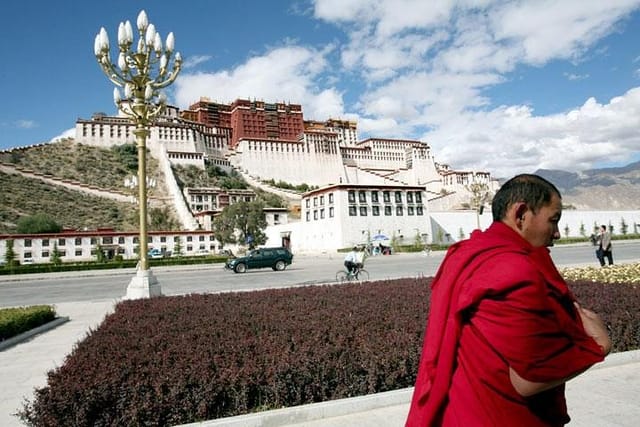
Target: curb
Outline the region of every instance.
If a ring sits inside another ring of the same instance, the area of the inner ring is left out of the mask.
[[[69,317],[58,317],[53,320],[38,327],[34,328],[10,338],[0,342],[0,351],[2,351],[17,344],[27,340],[32,337],[36,335],[50,330],[60,325],[69,321]]]
[[[365,412],[386,407],[406,404],[410,401],[414,388],[407,388],[363,396],[341,399],[261,412],[181,425],[176,427],[274,427],[303,423],[346,415],[352,415],[356,413]]]

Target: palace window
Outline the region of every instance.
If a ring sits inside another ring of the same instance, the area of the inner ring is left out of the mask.
[[[365,206],[361,206],[360,209],[360,216],[367,216],[367,207]]]
[[[416,209],[417,215],[423,215],[423,207],[421,206],[417,206]]]
[[[391,216],[392,214],[392,210],[391,206],[385,206],[384,209],[384,215],[387,216]]]
[[[383,202],[388,203],[390,202],[390,192],[388,191],[383,191]]]
[[[371,201],[374,203],[378,203],[378,191],[371,191]]]
[[[42,242],[42,246],[44,247],[48,247],[49,245],[49,239],[43,239]]]
[[[349,206],[349,216],[356,216],[357,213],[356,208],[355,206]]]
[[[379,216],[380,214],[380,210],[379,206],[372,206],[372,215],[375,216]]]
[[[407,202],[409,203],[413,203],[413,194],[412,192],[408,192],[407,195]]]
[[[329,210],[329,217],[332,218],[334,217],[334,207],[330,207]]]
[[[366,203],[366,192],[364,191],[359,191],[358,196],[359,202],[362,203]]]
[[[401,206],[397,206],[396,209],[396,216],[402,216],[403,214],[403,207]]]
[[[414,208],[413,206],[409,206],[407,209],[407,213],[409,216],[413,216],[414,214]]]
[[[332,204],[334,201],[334,197],[333,193],[330,193],[328,196],[328,200],[329,204]]]
[[[64,238],[59,238],[58,241],[58,246],[65,246],[66,244],[66,239]]]
[[[402,192],[400,191],[396,191],[395,194],[395,202],[398,203],[402,203]]]
[[[355,191],[351,190],[349,190],[348,193],[348,202],[351,203],[355,203]]]
[[[418,192],[415,193],[415,197],[416,203],[422,203],[422,193],[418,191]]]

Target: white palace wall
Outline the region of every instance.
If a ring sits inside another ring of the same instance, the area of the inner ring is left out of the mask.
[[[640,211],[636,210],[604,211],[592,211],[564,210],[559,225],[559,230],[562,237],[583,237],[580,229],[584,226],[585,237],[591,235],[594,231],[594,226],[604,225],[613,226],[613,233],[617,235],[622,233],[621,223],[623,219],[627,226],[627,234],[640,233]],[[431,231],[430,241],[438,241],[439,236],[446,242],[458,241],[462,238],[468,238],[471,232],[477,228],[477,216],[474,210],[466,210],[468,211],[440,212],[431,211]],[[480,217],[480,229],[485,229],[492,224],[492,214],[490,209],[486,209]],[[568,227],[569,234],[565,233]]]
[[[310,185],[324,185],[328,182],[338,182],[342,174],[342,162],[337,154],[318,152],[311,146],[302,142],[285,142],[275,141],[241,140],[236,150],[238,159],[238,166],[263,180],[270,179],[277,181],[283,181],[295,185],[306,183]]]

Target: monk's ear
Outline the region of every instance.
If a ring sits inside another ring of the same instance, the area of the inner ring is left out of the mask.
[[[524,219],[524,214],[528,211],[528,207],[526,203],[524,202],[517,202],[515,206],[514,213],[515,211],[516,220],[520,220],[520,221]]]

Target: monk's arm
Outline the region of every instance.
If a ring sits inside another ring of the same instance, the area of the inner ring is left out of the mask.
[[[586,369],[573,374],[569,377],[547,382],[535,382],[529,381],[521,377],[513,368],[509,367],[509,374],[511,382],[515,390],[523,397],[530,397],[541,392],[548,390],[564,383],[586,371]]]
[[[592,337],[601,348],[605,357],[611,351],[612,343],[610,339],[605,325],[600,316],[590,310],[583,308],[576,302],[576,309],[580,316],[584,327],[588,335]],[[521,377],[513,368],[509,367],[509,374],[511,382],[515,390],[523,397],[529,397],[564,383],[586,371],[585,369],[575,373],[568,377],[548,382],[537,382],[529,381]]]

